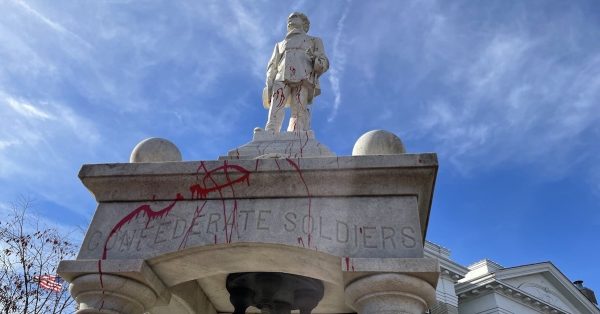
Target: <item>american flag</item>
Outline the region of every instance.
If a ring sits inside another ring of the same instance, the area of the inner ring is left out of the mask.
[[[34,281],[38,282],[39,286],[44,289],[50,290],[56,292],[60,292],[62,289],[62,283],[61,285],[62,280],[59,276],[53,275],[37,275],[35,276],[34,277]]]

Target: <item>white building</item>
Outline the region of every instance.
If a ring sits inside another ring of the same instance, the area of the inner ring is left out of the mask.
[[[510,314],[548,313],[557,314],[600,314],[596,301],[591,290],[583,288],[581,282],[572,283],[563,273],[550,262],[545,262],[506,268],[493,261],[485,259],[466,267],[451,260],[449,250],[428,241],[425,246],[425,256],[436,259],[440,262],[441,273],[437,288],[437,305],[430,309],[431,314],[447,313],[452,314]]]

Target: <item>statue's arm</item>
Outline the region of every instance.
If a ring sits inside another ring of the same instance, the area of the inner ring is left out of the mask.
[[[314,64],[314,69],[318,75],[320,75],[328,70],[329,66],[329,61],[325,53],[325,52],[322,40],[319,38],[315,37],[314,40],[314,53],[315,57]]]

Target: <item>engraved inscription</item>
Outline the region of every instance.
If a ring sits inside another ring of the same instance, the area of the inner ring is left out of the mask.
[[[421,249],[420,230],[415,208],[417,202],[409,198],[391,197],[389,204],[373,204],[368,197],[355,199],[351,202],[344,198],[314,199],[310,216],[306,209],[307,200],[302,198],[282,199],[236,200],[239,208],[234,212],[223,212],[223,202],[228,209],[232,200],[218,201],[206,201],[200,214],[194,215],[198,207],[197,202],[179,202],[168,215],[148,222],[143,216],[136,217],[107,239],[109,231],[100,229],[90,230],[84,244],[90,257],[98,253],[106,241],[107,255],[115,259],[121,256],[147,256],[154,253],[162,253],[181,249],[180,244],[185,237],[186,247],[243,242],[277,243],[304,247],[311,240],[310,248],[340,256],[369,257],[373,256],[392,257],[398,256],[417,257]],[[225,227],[230,233],[231,241],[226,240]],[[105,209],[106,217],[110,217],[110,205]]]

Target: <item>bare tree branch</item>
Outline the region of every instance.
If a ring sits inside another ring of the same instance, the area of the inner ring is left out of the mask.
[[[13,204],[11,213],[0,217],[0,313],[74,313],[74,301],[68,293],[64,283],[60,292],[42,288],[36,276],[55,275],[59,260],[73,258],[76,252],[76,246],[67,240],[68,236],[61,234],[55,229],[43,226],[37,218],[28,212],[31,208],[32,200],[22,198]]]

